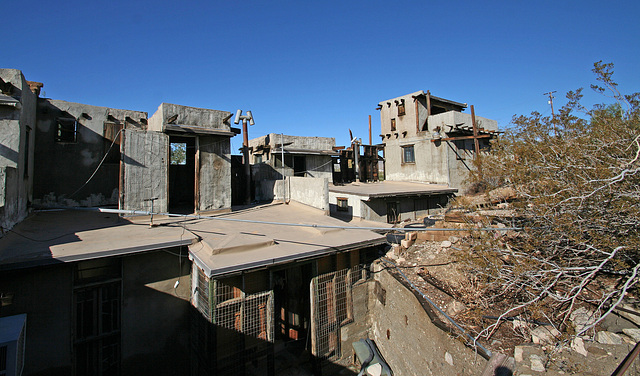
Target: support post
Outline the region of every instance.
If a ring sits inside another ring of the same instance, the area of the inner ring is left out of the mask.
[[[243,127],[243,151],[245,170],[246,183],[245,200],[245,204],[249,205],[251,201],[251,170],[249,158],[248,141],[248,134],[247,119],[242,119]]]
[[[372,145],[372,124],[371,115],[368,116],[369,124],[369,145]]]
[[[479,151],[479,150],[478,129],[475,117],[474,105],[470,106],[471,113],[471,117],[473,129],[474,142],[475,152],[475,158],[477,158]]]

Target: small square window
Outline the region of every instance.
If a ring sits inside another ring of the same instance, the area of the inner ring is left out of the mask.
[[[402,116],[405,115],[405,105],[404,101],[398,104],[398,116]]]
[[[337,197],[337,210],[340,211],[348,211],[348,198],[342,197]]]
[[[75,143],[77,140],[77,135],[78,123],[76,119],[70,118],[58,118],[57,121],[56,142],[67,143]]]
[[[410,145],[408,146],[404,146],[402,147],[403,153],[402,158],[403,156],[403,163],[415,163],[414,145]]]

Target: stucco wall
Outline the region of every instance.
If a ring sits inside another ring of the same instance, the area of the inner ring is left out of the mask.
[[[363,197],[361,196],[347,194],[343,193],[329,192],[329,197],[330,211],[332,216],[341,217],[363,217],[362,211],[363,203],[362,201]],[[347,199],[347,211],[337,211],[337,199],[338,197]]]
[[[287,177],[283,180],[264,180],[260,186],[260,191],[256,193],[259,198],[264,201],[277,200],[283,200],[283,191],[287,200],[293,200],[325,211],[329,214],[329,196],[328,183],[327,179],[321,178]]]
[[[20,102],[19,108],[7,106],[0,106],[0,167],[3,171],[0,181],[4,195],[4,200],[0,201],[0,226],[5,229],[9,229],[26,217],[28,202],[32,200],[35,133],[36,123],[36,111],[37,97],[30,89],[21,71],[14,69],[0,69],[0,77],[7,83],[11,85],[10,93],[5,94]]]
[[[116,205],[118,196],[119,172],[118,144],[114,144],[112,148],[115,158],[107,158],[101,165],[100,163],[113,142],[105,137],[105,123],[118,121],[125,129],[144,130],[147,116],[145,112],[114,109],[50,99],[40,99],[38,107],[38,117],[36,137],[35,156],[36,161],[34,183],[34,197],[35,203],[72,206],[80,205],[85,206]],[[56,142],[57,122],[58,117],[74,118],[78,120],[77,142]],[[96,173],[90,181],[84,185],[94,172]]]

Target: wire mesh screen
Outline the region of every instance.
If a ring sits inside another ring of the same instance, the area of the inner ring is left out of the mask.
[[[332,360],[338,359],[341,355],[340,342],[340,328],[353,321],[353,304],[352,289],[355,282],[366,279],[366,272],[360,265],[345,269],[321,275],[313,278],[311,282],[312,308],[311,330],[312,350],[313,355],[317,357]]]
[[[273,333],[274,329],[273,316],[273,291],[268,291],[252,294],[244,294],[239,288],[226,285],[218,281],[215,293],[215,304],[213,322],[220,327],[237,331],[250,336],[266,341],[273,342]]]
[[[210,321],[211,316],[210,307],[210,280],[208,277],[201,269],[194,265],[194,270],[198,269],[197,270],[197,293],[195,297],[196,301],[196,306],[201,313]]]

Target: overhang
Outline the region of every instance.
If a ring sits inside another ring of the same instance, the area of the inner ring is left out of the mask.
[[[237,134],[231,130],[230,131],[197,126],[188,125],[164,124],[164,131],[168,133],[188,134],[201,135],[211,135],[227,137],[233,137]]]

